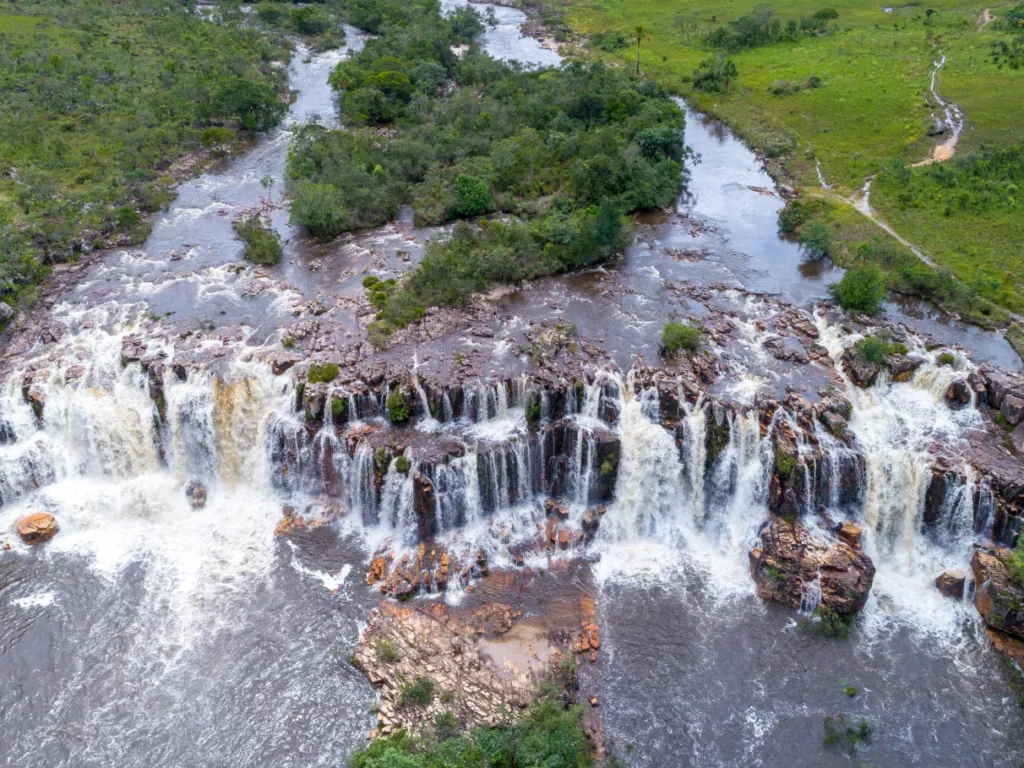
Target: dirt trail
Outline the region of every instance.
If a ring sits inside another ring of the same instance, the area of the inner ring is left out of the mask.
[[[981,31],[986,26],[996,18],[989,8],[987,8],[982,10],[978,22],[977,31]]]

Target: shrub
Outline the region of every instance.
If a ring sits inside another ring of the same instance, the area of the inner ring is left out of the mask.
[[[397,661],[401,658],[397,645],[391,640],[385,637],[380,637],[375,640],[374,645],[375,654],[380,661],[387,663],[391,663]]]
[[[681,350],[692,354],[700,349],[704,329],[686,323],[675,321],[669,321],[663,328],[661,339],[662,346],[667,353],[674,354]]]
[[[260,20],[268,24],[273,25],[279,24],[283,16],[283,11],[279,5],[275,3],[266,3],[260,3],[257,7],[257,14]]]
[[[409,704],[424,706],[429,705],[433,699],[435,685],[433,680],[428,677],[417,677],[413,682],[407,683],[401,687],[400,692],[399,706],[403,707]]]
[[[308,35],[314,35],[321,34],[328,29],[330,22],[326,14],[311,5],[292,10],[291,15],[291,21],[292,25],[299,34]]]
[[[229,143],[235,139],[235,132],[227,128],[219,126],[211,126],[201,131],[200,136],[201,145],[205,148],[209,148],[221,144]]]
[[[879,365],[883,364],[886,357],[895,354],[906,354],[908,350],[906,346],[900,343],[894,343],[882,336],[867,336],[856,342],[854,347],[856,358]]]
[[[880,305],[886,294],[886,290],[880,270],[871,264],[852,268],[845,273],[840,281],[829,286],[830,291],[843,309],[871,314],[875,314],[880,310]]]
[[[323,240],[329,240],[347,229],[349,215],[345,205],[344,193],[333,185],[319,182],[302,182],[293,197],[291,208],[291,222],[305,228],[316,237]]]
[[[372,275],[367,275],[363,278],[362,283],[363,287],[369,289],[381,282],[377,276],[370,274]]]
[[[540,423],[542,415],[542,403],[540,393],[534,390],[530,390],[527,394],[525,409],[525,418],[528,425],[532,428],[536,428]]]
[[[455,189],[456,212],[461,216],[476,216],[489,210],[492,205],[492,200],[488,185],[485,180],[465,174],[461,174],[456,178]]]
[[[1019,585],[1024,586],[1024,535],[1019,536],[1015,548],[1007,551],[1005,558],[1005,563],[1009,574]]]
[[[394,424],[404,423],[409,420],[410,414],[408,404],[404,396],[398,389],[389,393],[386,399],[386,404],[389,420]]]
[[[806,83],[806,87],[812,89],[819,88],[823,86],[823,81],[821,77],[816,74],[811,74],[808,78]]]
[[[811,621],[805,624],[814,632],[829,637],[834,637],[840,639],[848,639],[854,616],[840,614],[826,605],[821,605],[813,612]]]
[[[441,742],[458,737],[461,731],[460,725],[455,715],[448,711],[444,711],[436,714],[434,720],[434,730],[436,739]]]
[[[816,259],[829,255],[831,248],[831,234],[828,228],[822,221],[815,219],[803,225],[800,232],[800,242],[809,257]]]
[[[314,363],[310,365],[307,375],[307,382],[311,384],[316,383],[325,383],[333,381],[339,374],[340,370],[338,365],[333,363]]]
[[[257,83],[241,78],[237,78],[222,86],[214,94],[211,104],[212,115],[235,120],[245,129],[249,131],[266,130],[278,124],[288,106],[278,100],[276,92],[268,85]]]
[[[273,265],[279,263],[282,253],[282,248],[279,236],[275,231],[263,225],[258,216],[253,215],[235,221],[232,226],[239,238],[245,243],[243,257],[254,263],[264,265]]]
[[[394,466],[396,471],[402,474],[407,474],[411,468],[411,461],[404,455],[400,455],[395,459]]]
[[[951,352],[942,352],[938,357],[937,360],[940,365],[947,366],[953,366],[956,361],[955,355]]]
[[[693,71],[692,80],[693,86],[698,90],[710,93],[724,93],[728,91],[732,82],[738,75],[738,70],[733,60],[719,53],[718,55],[706,58],[701,61],[697,69]]]
[[[348,401],[341,397],[334,395],[331,399],[331,415],[336,419],[341,417],[346,413],[348,405]]]
[[[872,728],[866,719],[862,718],[855,724],[849,723],[843,713],[835,716],[826,716],[824,723],[824,738],[823,742],[826,747],[841,746],[851,755],[855,754],[860,744],[869,742],[873,735]]]

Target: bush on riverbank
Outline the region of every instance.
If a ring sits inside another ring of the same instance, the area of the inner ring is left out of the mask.
[[[155,211],[172,199],[170,166],[184,154],[201,149],[201,135],[212,123],[236,123],[239,128],[266,128],[280,118],[277,96],[286,86],[286,71],[271,64],[289,54],[239,18],[212,24],[186,5],[144,0],[129,3],[42,0],[8,5],[0,16],[0,236],[0,297],[15,303],[34,294],[34,286],[48,274],[45,265],[75,260],[80,249],[103,245],[123,237],[136,243],[148,231],[140,214]],[[235,96],[257,96],[244,103]]]
[[[504,728],[474,728],[467,734],[453,734],[451,718],[439,718],[435,732],[415,737],[404,732],[377,740],[348,759],[349,768],[495,768],[534,768],[538,766],[557,766],[561,768],[588,768],[593,765],[593,747],[583,730],[581,710],[577,707],[565,708],[555,699],[542,698],[532,704],[515,726]]]
[[[840,305],[845,309],[856,312],[875,314],[879,311],[881,303],[885,299],[886,291],[880,270],[875,265],[867,265],[850,268],[843,276],[840,281],[829,286],[830,291]]]

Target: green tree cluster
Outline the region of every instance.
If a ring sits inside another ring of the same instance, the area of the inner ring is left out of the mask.
[[[490,58],[475,45],[483,26],[474,10],[442,16],[435,0],[362,0],[348,9],[353,22],[378,33],[358,55],[341,63],[330,79],[339,92],[345,130],[310,124],[298,129],[289,154],[289,176],[293,191],[292,221],[325,240],[347,230],[379,224],[392,218],[401,204],[411,205],[417,225],[434,225],[457,218],[496,213],[511,215],[511,220],[457,228],[448,244],[432,244],[424,261],[390,295],[379,316],[378,337],[421,315],[426,306],[458,304],[493,280],[515,281],[598,263],[614,256],[628,241],[627,213],[671,204],[683,179],[683,115],[662,87],[597,63],[569,62],[558,69],[536,71]],[[451,50],[458,45],[469,46],[459,57]]]
[[[82,246],[94,247],[125,235],[132,241],[142,240],[149,230],[141,214],[154,211],[171,199],[168,167],[186,152],[230,141],[236,130],[264,130],[278,121],[284,108],[278,96],[286,86],[286,73],[273,63],[287,59],[289,53],[250,25],[242,14],[224,13],[211,23],[190,4],[143,0],[104,2],[97,0],[34,0],[5,6],[0,22],[0,220],[0,298],[14,302],[30,297],[52,263],[74,260]]]
[[[530,706],[515,726],[504,728],[474,728],[467,734],[461,735],[451,715],[437,717],[434,733],[417,738],[404,732],[375,741],[349,759],[349,768],[538,768],[542,766],[565,768],[588,768],[594,764],[593,749],[582,727],[582,715],[578,707],[565,708],[554,698],[542,698]]]

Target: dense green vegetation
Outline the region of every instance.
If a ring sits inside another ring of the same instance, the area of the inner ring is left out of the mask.
[[[873,187],[873,203],[900,232],[926,247],[930,257],[949,269],[979,296],[1018,312],[1024,312],[1024,274],[1021,245],[1024,240],[1024,142],[1009,147],[989,148],[955,157],[948,162],[913,168],[893,164],[877,177]]]
[[[867,264],[849,269],[838,282],[830,286],[830,291],[842,307],[851,311],[875,314],[879,311],[881,303],[885,299],[886,291],[881,272],[874,264]]]
[[[73,0],[38,0],[6,5],[0,20],[0,231],[0,297],[15,303],[31,299],[49,264],[76,259],[80,250],[116,242],[139,242],[149,231],[143,215],[170,201],[174,162],[190,151],[224,144],[277,123],[284,109],[279,97],[285,86],[285,72],[274,63],[288,58],[287,50],[244,22],[236,7],[228,5],[215,22],[206,20],[189,4],[170,4],[153,0]]]
[[[1017,543],[1015,548],[1008,550],[1005,560],[1006,566],[1010,575],[1019,584],[1024,586],[1024,536],[1019,536]]]
[[[541,768],[583,768],[593,765],[593,749],[582,728],[582,716],[578,707],[566,708],[554,698],[542,698],[533,704],[515,726],[507,728],[475,728],[465,735],[460,734],[455,718],[448,713],[438,715],[433,732],[415,738],[403,732],[393,736],[379,739],[349,759],[349,768]]]
[[[448,241],[431,243],[423,262],[397,285],[368,285],[371,300],[379,312],[372,338],[381,343],[394,329],[420,317],[428,306],[457,306],[493,281],[512,282],[598,263],[614,256],[628,243],[627,213],[671,204],[680,188],[684,150],[681,112],[662,87],[599,64],[571,62],[556,70],[528,71],[482,54],[474,44],[484,25],[473,10],[442,17],[435,1],[366,0],[350,10],[351,21],[379,33],[357,56],[341,63],[330,80],[341,96],[344,131],[311,124],[298,130],[288,158],[294,193],[293,220],[325,240],[347,230],[379,224],[393,217],[401,204],[411,204],[417,224],[436,224],[462,217],[503,214],[510,217],[459,224]],[[457,45],[469,46],[460,58],[451,49]]]
[[[859,340],[855,345],[854,349],[856,358],[879,365],[883,364],[886,357],[896,354],[907,354],[908,349],[904,344],[891,341],[891,338],[883,334],[875,336],[867,336]]]
[[[700,350],[704,333],[704,329],[698,326],[694,326],[684,322],[674,320],[667,323],[663,328],[661,339],[661,345],[668,354],[673,354],[682,351],[692,354]]]
[[[258,216],[250,216],[238,220],[233,223],[233,229],[245,245],[243,256],[248,260],[261,265],[271,265],[279,263],[282,253],[282,247],[278,234],[261,222]]]
[[[640,23],[651,33],[641,52],[644,72],[692,100],[694,107],[724,119],[739,135],[767,156],[771,173],[798,187],[819,188],[815,160],[819,161],[834,204],[829,216],[831,256],[845,265],[867,262],[874,252],[857,248],[865,241],[876,243],[889,262],[876,261],[891,288],[935,300],[939,305],[987,325],[1005,324],[1007,316],[992,304],[1019,312],[1024,305],[1018,285],[1024,217],[1006,205],[1015,193],[1004,189],[1001,207],[978,208],[980,190],[1019,185],[1007,167],[1019,146],[1024,100],[1024,3],[990,7],[995,20],[984,24],[979,6],[956,0],[899,4],[889,9],[868,0],[838,0],[824,5],[810,0],[769,4],[753,0],[698,0],[682,5],[674,0],[531,0],[563,37],[574,28],[590,55],[632,67],[631,30]],[[929,135],[939,110],[928,89],[933,64],[947,56],[936,82],[941,95],[961,106],[968,120],[956,150],[958,156],[972,153],[970,183],[942,175],[941,164],[896,172],[925,158],[939,138]],[[846,204],[870,175],[877,175],[872,205],[901,234],[919,246],[940,268],[931,269],[873,225],[865,229],[852,221],[859,214]],[[901,187],[909,174],[912,190]]]

